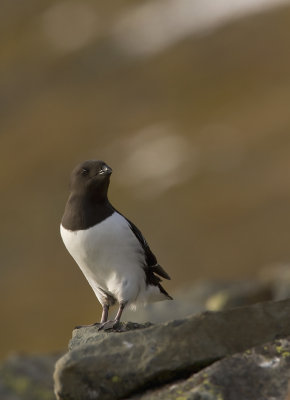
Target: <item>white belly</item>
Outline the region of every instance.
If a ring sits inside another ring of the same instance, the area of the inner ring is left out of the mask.
[[[146,291],[145,273],[142,267],[145,263],[145,256],[140,246],[138,241],[125,218],[116,212],[100,223],[86,230],[71,231],[66,229],[61,225],[60,231],[64,243],[67,249],[79,266],[93,289],[100,302],[104,304],[104,299],[100,288],[111,294],[116,298],[118,302],[125,301],[129,303],[134,303],[139,300],[144,301],[144,295]]]

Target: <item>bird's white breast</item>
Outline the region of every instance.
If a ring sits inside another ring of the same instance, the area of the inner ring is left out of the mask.
[[[75,260],[86,277],[99,299],[99,287],[113,294],[117,300],[135,301],[140,291],[145,290],[145,274],[142,268],[145,258],[144,253],[137,239],[131,229],[126,219],[115,211],[111,216],[89,229],[74,231],[67,230],[61,225],[61,234],[64,244],[71,255]]]

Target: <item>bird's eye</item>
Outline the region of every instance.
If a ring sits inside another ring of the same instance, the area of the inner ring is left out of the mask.
[[[89,171],[87,169],[83,168],[81,171],[81,174],[84,175],[88,175]]]

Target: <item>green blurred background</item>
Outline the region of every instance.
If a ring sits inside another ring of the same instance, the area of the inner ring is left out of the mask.
[[[0,357],[12,351],[44,352],[64,348],[75,324],[94,322],[99,319],[101,310],[96,298],[76,265],[65,250],[59,235],[59,224],[68,193],[68,178],[75,164],[86,159],[104,159],[114,170],[111,181],[110,198],[113,204],[140,227],[160,262],[173,278],[166,286],[169,292],[198,279],[232,279],[253,278],[264,265],[290,261],[290,8],[286,3],[275,8],[267,6],[281,3],[277,1],[252,1],[253,10],[244,10],[222,1],[213,1],[162,0],[150,2],[130,1],[92,1],[2,0],[0,19],[0,52],[1,204]]]

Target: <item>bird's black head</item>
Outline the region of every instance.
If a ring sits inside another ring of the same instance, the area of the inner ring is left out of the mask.
[[[101,161],[90,160],[82,163],[76,166],[72,172],[71,177],[70,184],[71,192],[76,195],[87,196],[87,197],[95,200],[95,201],[107,199],[107,193],[110,181],[110,177],[112,170],[105,162]]]

